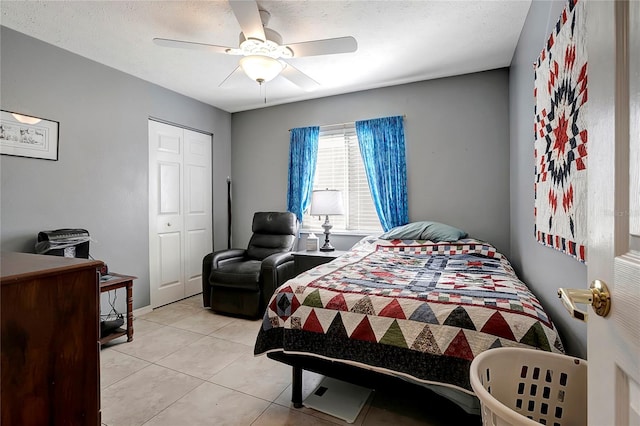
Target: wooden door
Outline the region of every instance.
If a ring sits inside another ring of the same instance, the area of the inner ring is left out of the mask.
[[[211,136],[170,125],[149,120],[149,224],[150,280],[151,304],[153,308],[185,298],[201,291],[200,273],[202,258],[212,249],[211,160]]]
[[[606,282],[611,293],[611,310],[609,316],[601,317],[591,312],[588,319],[588,423],[593,426],[614,425],[640,425],[640,139],[640,3],[636,1],[587,1],[588,82],[589,152],[588,162],[589,210],[588,275],[589,283],[597,279]]]

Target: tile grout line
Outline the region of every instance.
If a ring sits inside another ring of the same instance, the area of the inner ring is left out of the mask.
[[[198,387],[206,382],[229,390],[235,392],[273,404],[274,403],[281,406],[274,401],[286,390],[289,385],[272,400],[249,394],[240,390],[234,389],[228,386],[211,381],[211,379],[240,358],[240,356],[215,373],[210,377],[206,379],[193,375],[183,371],[177,370],[174,368],[166,366],[131,355],[124,353],[118,352],[143,361],[148,363],[150,363],[131,374],[134,374],[147,368],[152,365],[172,371],[201,381]],[[126,376],[104,388],[105,390],[130,376]],[[159,359],[159,362],[167,356]],[[172,355],[170,353],[166,356]]]
[[[144,421],[141,425],[144,425],[171,407],[199,387],[205,383],[209,383],[227,390],[266,402],[268,405],[248,426],[253,424],[271,408],[269,407],[276,406],[291,410],[306,417],[310,417],[336,425],[340,425],[343,423],[335,423],[331,420],[316,416],[306,413],[301,410],[293,408],[289,405],[285,405],[275,402],[289,389],[290,384],[286,385],[284,389],[271,400],[257,396],[211,381],[212,378],[221,372],[239,359],[242,355],[239,356],[210,377],[206,379],[159,364],[160,361],[174,354],[182,348],[167,354],[161,358],[155,361],[150,361],[125,352],[119,351],[117,345],[105,349],[112,349],[116,352],[136,359],[148,363],[148,364],[131,374],[134,374],[143,370],[152,365],[154,365],[201,381],[190,390],[167,406]],[[216,339],[241,345],[250,349],[253,345],[249,345],[245,343],[227,339],[227,338],[212,335],[226,327],[235,324],[233,320],[226,324],[212,331],[208,334],[177,327],[172,324],[163,323],[143,318],[138,318],[165,327],[170,327],[175,330],[180,330],[199,335],[200,338],[188,344],[187,347],[200,341],[205,337],[212,337]],[[104,388],[105,390],[120,382],[130,376],[126,376]],[[174,323],[184,320],[197,313],[197,311],[192,314],[186,315],[182,318],[177,319]],[[183,303],[184,306],[192,306],[189,304]],[[182,304],[179,300],[178,304]]]

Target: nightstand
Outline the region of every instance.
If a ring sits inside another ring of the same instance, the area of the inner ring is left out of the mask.
[[[293,252],[295,274],[298,275],[316,266],[325,264],[348,252],[345,251],[335,250],[330,252],[316,251],[301,251]]]

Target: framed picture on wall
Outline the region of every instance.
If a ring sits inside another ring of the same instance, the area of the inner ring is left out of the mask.
[[[58,122],[2,110],[0,117],[0,154],[58,161],[58,142],[59,124]]]

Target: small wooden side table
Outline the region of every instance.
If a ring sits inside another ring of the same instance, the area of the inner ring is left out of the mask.
[[[127,313],[126,329],[120,328],[105,336],[100,339],[100,345],[127,334],[127,342],[131,342],[133,339],[133,299],[132,290],[133,280],[138,278],[134,276],[123,275],[116,273],[110,273],[108,274],[113,277],[104,281],[100,280],[100,293],[101,293],[126,287],[127,301],[126,315]]]

